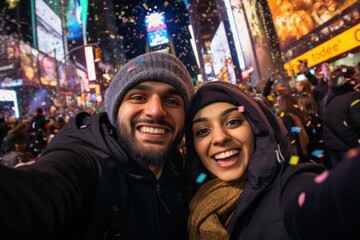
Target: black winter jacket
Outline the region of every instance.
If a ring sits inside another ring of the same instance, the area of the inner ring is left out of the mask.
[[[218,81],[203,85],[198,91],[202,91],[211,96],[227,96],[224,101],[244,107],[244,115],[251,126],[255,137],[255,150],[250,159],[246,174],[248,181],[238,200],[227,229],[230,234],[230,239],[243,239],[247,240],[260,239],[270,240],[293,239],[343,239],[338,236],[344,236],[344,239],[354,239],[358,236],[360,222],[358,216],[360,210],[358,202],[360,198],[360,176],[358,172],[360,168],[360,148],[356,160],[347,162],[346,170],[342,167],[331,173],[326,181],[325,178],[327,173],[324,167],[319,164],[309,162],[298,164],[293,166],[288,164],[291,154],[288,133],[279,119],[261,101],[255,102],[252,97],[244,93],[237,86]],[[186,132],[188,138],[187,147],[189,158],[195,162],[201,162],[194,150],[192,129],[188,126]],[[198,104],[202,106],[215,100],[220,101],[219,97],[197,98]],[[301,204],[303,198],[306,206],[306,211],[302,211]],[[356,212],[351,212],[351,207]],[[319,173],[323,175],[319,179]],[[191,115],[188,120],[192,120]],[[324,180],[321,184],[320,179]]]
[[[360,144],[360,93],[353,90],[353,86],[349,84],[348,84],[335,88],[331,88],[322,101],[320,109],[320,116],[323,121],[324,141],[325,145],[328,149],[345,151]]]
[[[182,159],[179,153],[175,152],[173,158],[166,163],[162,176],[157,181],[147,167],[138,165],[132,161],[126,153],[126,146],[120,146],[116,138],[115,130],[110,124],[106,114],[90,116],[82,113],[69,123],[55,136],[42,156],[35,164],[17,170],[0,167],[0,236],[7,236],[11,239],[135,239],[184,239],[185,219],[185,205],[181,184],[178,174]]]

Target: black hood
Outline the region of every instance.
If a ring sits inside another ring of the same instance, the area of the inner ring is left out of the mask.
[[[43,154],[56,150],[63,149],[73,149],[75,145],[86,146],[93,149],[98,149],[108,155],[116,159],[122,163],[127,163],[128,158],[116,139],[116,131],[109,121],[106,113],[103,113],[91,116],[87,113],[83,112],[78,114],[75,118],[70,120],[55,136],[48,145],[45,152]]]
[[[248,182],[246,188],[251,191],[250,189],[261,191],[272,184],[278,177],[285,163],[285,159],[290,159],[290,143],[287,131],[280,119],[277,118],[270,109],[261,102],[256,101],[253,97],[248,95],[236,86],[227,82],[217,81],[203,84],[197,91],[192,101],[191,108],[186,121],[186,139],[187,161],[201,162],[195,151],[193,143],[192,122],[194,116],[199,109],[214,102],[228,102],[235,105],[244,107],[244,114],[251,126],[255,136],[255,142],[256,146],[253,154],[250,160],[247,172]]]

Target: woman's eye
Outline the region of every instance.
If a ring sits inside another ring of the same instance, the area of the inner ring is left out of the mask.
[[[238,126],[242,124],[243,120],[237,119],[233,119],[229,121],[228,122],[226,125],[231,126]]]
[[[195,136],[202,136],[206,135],[209,131],[208,129],[199,129],[199,130],[195,132]]]

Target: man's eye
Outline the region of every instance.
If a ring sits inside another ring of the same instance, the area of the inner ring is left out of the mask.
[[[140,101],[145,99],[143,96],[139,95],[133,95],[133,97],[132,95],[130,99],[133,100]]]
[[[175,99],[168,99],[164,102],[166,102],[166,104],[176,106],[180,105],[179,101]]]

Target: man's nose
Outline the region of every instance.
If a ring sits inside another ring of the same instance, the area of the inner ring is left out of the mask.
[[[145,106],[144,113],[149,116],[155,119],[160,118],[162,118],[166,116],[166,112],[164,108],[162,100],[159,96],[156,95],[149,98],[147,105]]]

